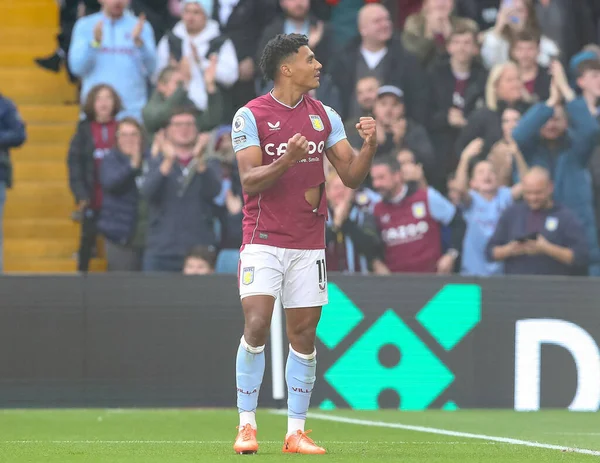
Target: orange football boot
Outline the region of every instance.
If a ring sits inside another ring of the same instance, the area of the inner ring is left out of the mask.
[[[323,448],[316,445],[314,441],[306,435],[311,432],[310,430],[305,432],[299,430],[295,433],[286,438],[283,448],[283,453],[315,454],[325,454],[326,450]]]
[[[244,425],[246,426],[240,427],[238,425],[237,429],[239,430],[233,447],[236,453],[241,454],[253,454],[257,453],[258,449],[258,443],[256,437],[257,431],[249,424]]]

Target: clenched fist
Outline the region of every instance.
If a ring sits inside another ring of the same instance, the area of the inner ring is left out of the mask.
[[[288,140],[285,156],[292,161],[297,162],[304,158],[308,153],[309,148],[307,139],[303,136],[298,133],[296,133],[293,137]]]
[[[361,117],[356,125],[356,127],[361,137],[368,144],[372,146],[377,146],[377,137],[376,124],[375,120],[371,117]]]

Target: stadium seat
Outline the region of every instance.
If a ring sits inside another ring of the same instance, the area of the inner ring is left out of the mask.
[[[215,270],[216,273],[225,274],[237,274],[238,269],[239,255],[239,250],[235,249],[224,249],[219,252],[216,263]]]

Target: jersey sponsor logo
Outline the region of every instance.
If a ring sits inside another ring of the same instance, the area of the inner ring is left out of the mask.
[[[235,137],[233,140],[233,145],[234,147],[246,142],[247,139],[245,135],[240,135],[242,136]]]
[[[324,130],[324,126],[322,121],[319,115],[309,115],[313,128],[317,131],[322,131]]]
[[[412,213],[415,218],[420,219],[424,218],[426,214],[426,210],[424,202],[420,201],[412,204]]]
[[[243,267],[242,278],[242,284],[245,285],[250,285],[254,280],[254,267],[245,267],[244,269]]]
[[[241,115],[236,117],[233,123],[233,131],[235,132],[239,132],[244,129],[245,125],[245,121],[243,117]]]
[[[267,126],[268,125],[270,130],[273,131],[281,130],[280,129],[280,121],[278,121],[275,123],[267,122]]]
[[[425,221],[420,220],[417,224],[413,223],[383,230],[382,235],[384,242],[388,245],[398,245],[408,243],[422,239],[425,234],[429,231],[429,224]]]
[[[545,227],[547,231],[553,232],[557,230],[559,222],[558,218],[554,217],[547,217],[545,224]]]
[[[266,153],[270,156],[275,156],[279,157],[285,154],[287,147],[287,143],[283,143],[279,144],[276,149],[274,143],[266,144],[264,148]],[[325,144],[324,140],[317,144],[312,141],[308,141],[308,154],[312,155],[316,153],[322,154],[324,150]]]

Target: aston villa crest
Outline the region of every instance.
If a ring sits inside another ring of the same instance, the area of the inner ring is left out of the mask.
[[[309,115],[313,128],[317,131],[322,131],[324,130],[324,126],[322,121],[319,115]]]

